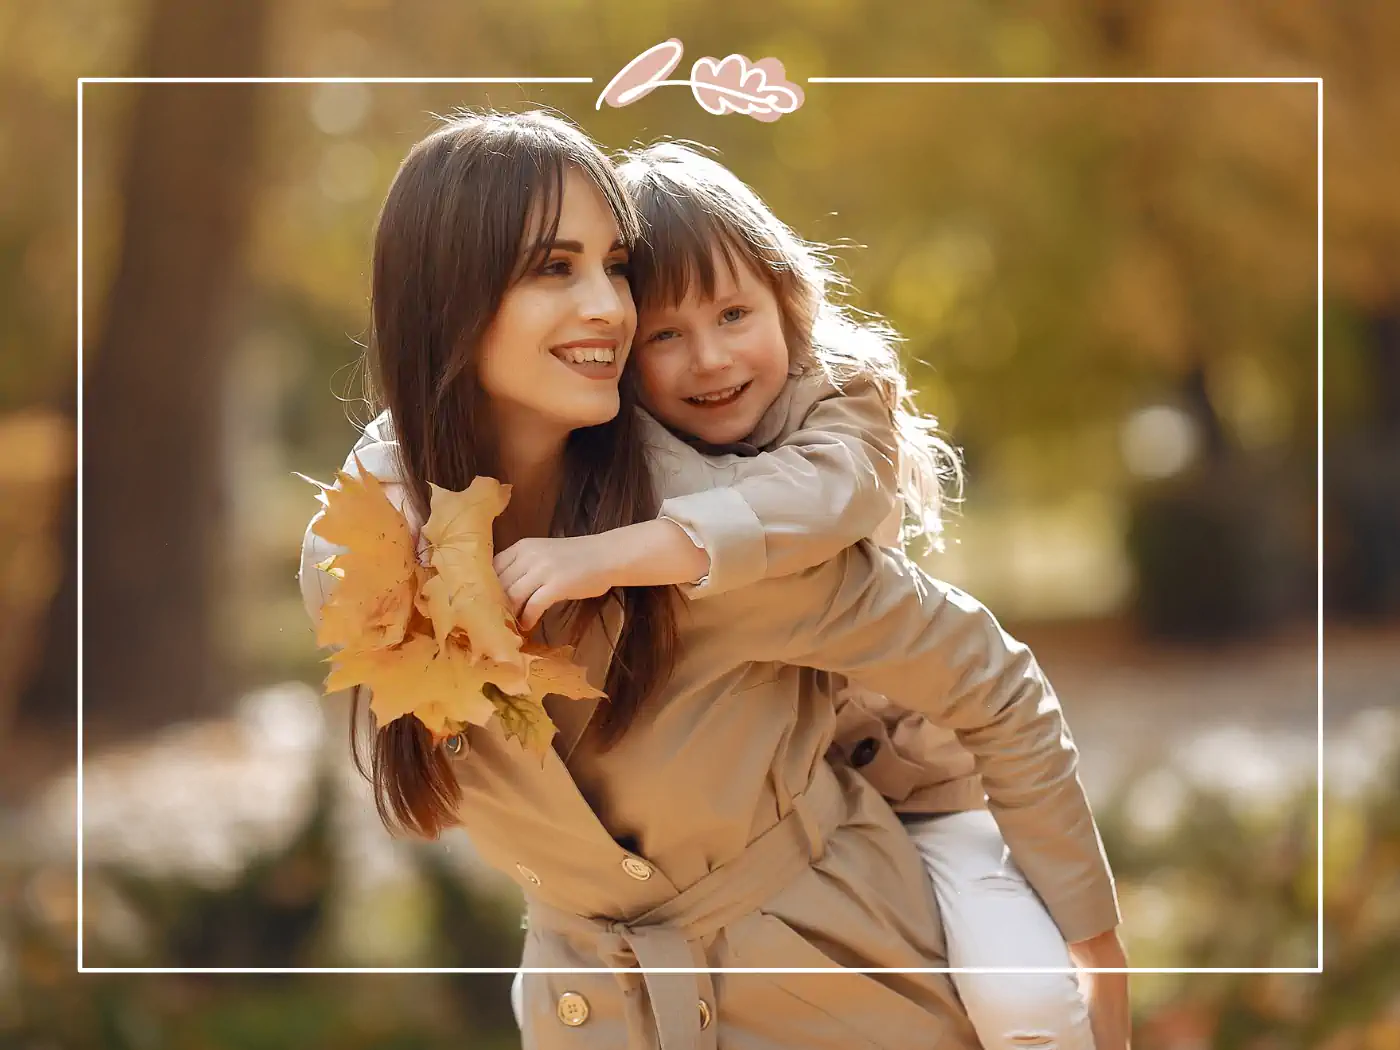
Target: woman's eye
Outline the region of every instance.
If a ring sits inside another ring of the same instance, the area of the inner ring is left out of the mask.
[[[545,263],[537,272],[541,275],[567,275],[570,271],[570,265],[568,260],[564,259],[558,259]]]
[[[748,312],[746,308],[737,306],[726,309],[721,316],[726,323],[732,323],[738,321]]]
[[[630,262],[625,260],[612,263],[608,268],[610,275],[628,277],[631,273],[631,269]]]

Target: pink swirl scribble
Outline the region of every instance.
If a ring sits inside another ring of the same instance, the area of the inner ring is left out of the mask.
[[[683,53],[683,44],[679,39],[671,38],[644,51],[629,62],[613,77],[599,97],[595,109],[601,109],[601,103],[605,101],[612,107],[620,108],[640,99],[665,82],[665,78],[678,66]]]
[[[768,123],[794,111],[804,103],[804,95],[800,87],[788,81],[782,62],[770,57],[751,63],[744,55],[732,54],[719,61],[709,56],[698,59],[692,66],[690,80],[665,80],[679,63],[683,53],[683,45],[679,39],[671,38],[648,49],[626,64],[609,82],[594,104],[600,110],[604,102],[618,108],[631,104],[660,86],[688,85],[700,106],[712,114],[740,113]]]

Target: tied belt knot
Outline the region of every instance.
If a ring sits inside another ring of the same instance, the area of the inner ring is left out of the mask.
[[[716,1050],[717,1023],[702,1031],[698,1003],[709,986],[708,974],[656,973],[650,971],[705,968],[702,944],[726,926],[755,911],[804,872],[824,853],[826,840],[843,819],[844,801],[840,781],[827,765],[821,764],[806,792],[794,798],[789,813],[736,856],[667,901],[629,921],[584,916],[547,904],[532,895],[528,901],[530,928],[588,940],[604,966],[620,969],[615,975],[622,992],[629,1032],[640,1033],[655,1031],[661,1050]]]

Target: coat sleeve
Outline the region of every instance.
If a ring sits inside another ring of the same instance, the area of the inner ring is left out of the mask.
[[[325,513],[323,508],[310,521],[303,535],[298,580],[303,604],[314,628],[319,628],[322,610],[336,587],[336,578],[318,566],[328,558],[346,550],[315,533],[314,529]],[[392,441],[381,440],[374,423],[355,444],[341,469],[348,474],[357,474],[356,456],[367,471],[384,483],[385,494],[395,506],[404,509],[407,497],[407,487],[401,483],[395,458],[396,449]]]
[[[786,575],[820,563],[856,541],[871,536],[891,515],[897,503],[898,457],[893,416],[879,390],[869,381],[856,379],[840,390],[825,383],[826,393],[813,403],[798,427],[776,446],[754,457],[730,461],[734,479],[727,487],[711,488],[663,500],[659,515],[678,523],[710,556],[710,571],[700,583],[680,588],[688,597],[707,597],[729,592],[764,578]]]
[[[298,577],[300,591],[304,606],[314,628],[319,630],[322,611],[335,587],[336,581],[329,573],[317,566],[326,559],[344,550],[316,534],[314,528],[324,515],[323,509],[313,517],[304,532]]]
[[[928,577],[900,553],[882,549],[867,541],[846,549],[825,564],[795,575],[761,583],[740,596],[753,612],[744,625],[767,659],[839,673],[954,732],[974,757],[991,809],[1020,868],[1042,899],[1068,941],[1079,941],[1114,928],[1120,920],[1111,871],[1077,769],[1078,755],[1055,694],[1029,649],[1006,633],[985,606],[957,588]]]

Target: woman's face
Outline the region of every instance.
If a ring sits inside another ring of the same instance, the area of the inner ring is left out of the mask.
[[[674,307],[646,309],[638,321],[635,366],[639,372],[642,404],[656,417],[674,429],[719,446],[748,437],[781,391],[789,372],[789,356],[777,300],[770,285],[743,263],[733,275],[722,253],[716,252],[713,264],[716,276],[715,297],[705,299],[699,281],[692,281],[686,300]]]
[[[557,234],[545,253],[506,294],[479,347],[479,380],[502,426],[554,427],[566,431],[608,422],[619,412],[619,381],[636,327],[636,312],[628,283],[628,255],[612,212],[600,192],[584,174],[572,169],[566,174]]]

